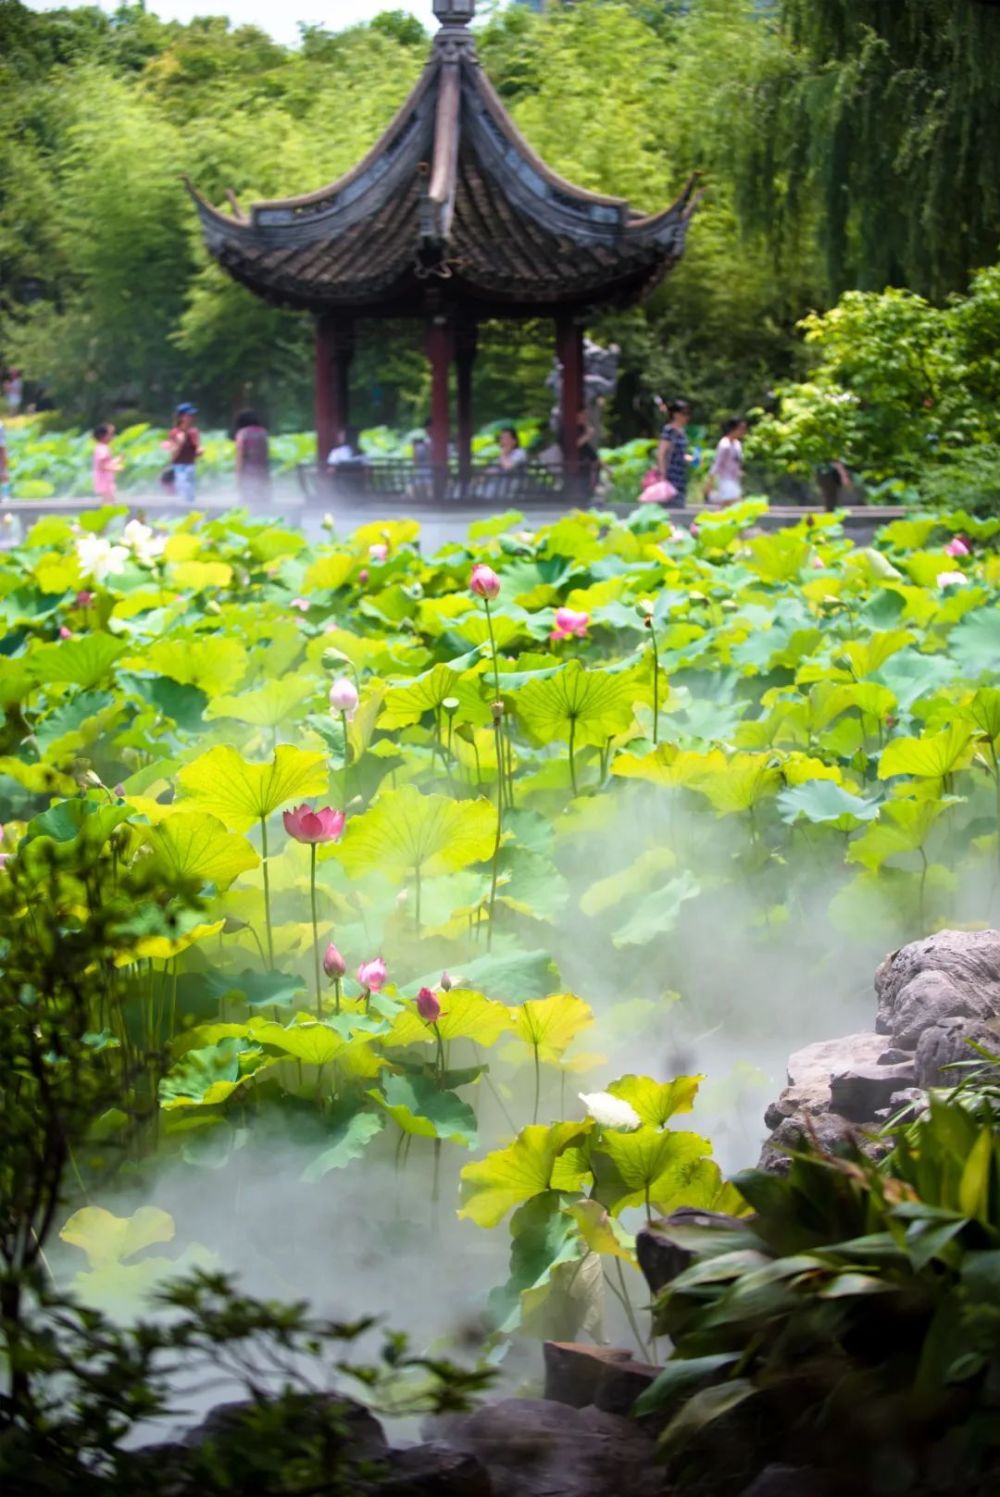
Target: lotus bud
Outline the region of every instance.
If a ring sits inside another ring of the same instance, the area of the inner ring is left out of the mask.
[[[363,586],[367,584],[369,580],[369,573],[367,569],[362,569],[359,573],[358,578],[359,584]]]
[[[501,583],[499,577],[493,569],[484,563],[477,563],[472,570],[469,585],[473,594],[486,600],[493,600],[497,598],[501,589]]]
[[[369,546],[369,558],[374,562],[382,563],[386,561],[388,554],[388,546],[383,543],[375,543]]]
[[[440,985],[444,992],[450,992],[453,986],[453,978],[446,970],[441,974]]]
[[[502,700],[497,700],[491,704],[490,709],[493,720],[496,723],[500,722],[504,714],[504,704]]]
[[[323,958],[323,968],[326,975],[331,981],[341,978],[346,971],[346,962],[336,946],[331,942],[326,948]]]
[[[422,1019],[431,1024],[436,1023],[440,1017],[442,1012],[439,1000],[430,988],[423,987],[419,990],[416,1000],[417,1011]]]
[[[453,717],[460,707],[460,699],[450,696],[443,699],[441,704],[444,710],[449,717]]]
[[[350,721],[356,712],[359,702],[359,693],[353,681],[346,677],[340,677],[331,684],[329,695],[331,709],[345,714]]]
[[[387,975],[387,969],[384,959],[380,956],[367,962],[361,963],[357,970],[357,979],[360,985],[370,992],[377,992],[384,986]]]
[[[66,626],[64,625],[59,627],[59,638],[62,640],[68,640],[73,638],[73,632]]]

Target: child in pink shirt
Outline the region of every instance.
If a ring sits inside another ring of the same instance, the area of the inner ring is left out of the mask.
[[[110,444],[115,432],[114,426],[103,422],[94,429],[95,446],[93,455],[92,476],[94,494],[97,498],[113,503],[116,499],[116,476],[123,466],[122,459],[112,454]]]

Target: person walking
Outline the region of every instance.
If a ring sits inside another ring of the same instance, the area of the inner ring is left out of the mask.
[[[163,447],[169,452],[174,480],[174,490],[178,498],[190,503],[195,499],[196,462],[202,454],[200,435],[193,421],[198,409],[193,404],[185,402],[176,407],[175,422]]]
[[[92,464],[92,483],[94,496],[106,503],[115,503],[117,496],[116,477],[124,466],[122,458],[113,454],[111,450],[111,442],[115,433],[115,427],[109,423],[101,423],[92,431],[95,443]]]
[[[733,417],[724,422],[722,433],[708,477],[705,490],[706,501],[711,501],[714,495],[720,505],[725,506],[742,499],[743,463],[743,443],[748,427],[747,421],[741,417]]]
[[[681,507],[685,504],[688,476],[688,441],[686,429],[690,420],[691,406],[686,400],[676,399],[667,406],[668,421],[662,429],[657,455],[657,471],[659,479],[672,485],[676,493],[671,503]]]
[[[237,488],[240,499],[251,507],[269,502],[271,497],[271,481],[269,455],[269,435],[266,427],[255,411],[247,409],[238,414],[235,421],[235,465]]]

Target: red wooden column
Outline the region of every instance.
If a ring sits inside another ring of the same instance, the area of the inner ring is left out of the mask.
[[[430,446],[435,499],[444,497],[447,484],[450,438],[450,398],[449,379],[453,348],[452,331],[446,318],[440,315],[432,318],[427,331],[426,346],[432,377]]]
[[[562,366],[562,407],[559,418],[562,429],[563,473],[567,488],[576,488],[580,475],[579,419],[583,406],[583,327],[574,317],[559,317],[556,326],[556,356]]]
[[[315,324],[315,366],[314,385],[317,461],[321,471],[325,470],[328,454],[341,440],[349,421],[350,367],[354,351],[354,331],[351,322],[329,315],[319,315]]]
[[[474,322],[461,326],[457,335],[455,355],[457,383],[457,429],[459,472],[463,495],[471,479],[472,471],[472,442],[474,431],[472,388],[473,371],[477,349],[477,328]]]

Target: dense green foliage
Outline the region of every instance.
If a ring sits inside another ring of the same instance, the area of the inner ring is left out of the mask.
[[[645,433],[655,422],[651,396],[685,390],[708,417],[760,402],[772,385],[802,368],[795,321],[850,286],[881,289],[886,280],[932,297],[966,288],[970,272],[994,258],[1000,223],[995,180],[1000,15],[973,0],[860,7],[852,0],[761,5],[749,0],[702,0],[696,7],[587,0],[575,6],[499,9],[480,30],[480,52],[514,118],[553,166],[589,187],[627,194],[643,209],[660,207],[695,169],[703,172],[707,191],[684,263],[644,310],[602,319],[594,330],[625,348],[625,374],[617,411],[618,436]],[[179,174],[186,171],[216,203],[230,187],[243,199],[309,189],[354,164],[383,128],[424,63],[428,40],[410,19],[389,15],[336,34],[308,27],[298,51],[284,49],[250,27],[229,30],[221,19],[166,25],[138,7],[123,6],[111,20],[94,8],[33,15],[14,0],[0,0],[0,82],[8,125],[0,149],[0,356],[42,381],[68,415],[87,419],[129,411],[160,419],[176,397],[194,395],[221,422],[250,394],[282,428],[307,425],[310,358],[305,320],[262,307],[206,263]],[[424,416],[428,386],[417,328],[373,330],[355,368],[361,421],[403,427]],[[525,340],[498,326],[486,331],[476,394],[484,418],[544,416],[551,337],[544,327]]]
[[[755,1465],[782,1458],[837,1472],[838,1481],[863,1494],[991,1493],[998,1473],[995,1403],[1000,1356],[997,1296],[1000,1267],[1000,1124],[995,1090],[932,1097],[928,1115],[899,1133],[888,1161],[877,1167],[861,1154],[833,1159],[810,1148],[793,1160],[787,1178],[754,1171],[736,1179],[755,1216],[741,1230],[678,1228],[677,1242],[692,1249],[695,1262],[659,1296],[655,1311],[657,1330],[671,1337],[676,1352],[642,1406],[672,1413],[663,1438],[679,1484],[725,1427],[737,1485],[741,1458]],[[741,1405],[747,1418],[732,1422]]]
[[[155,532],[110,510],[42,520],[0,562],[3,910],[27,941],[48,869],[71,864],[60,928],[136,905],[132,921],[107,933],[115,959],[84,971],[73,1035],[101,1058],[108,1102],[75,1164],[95,1192],[117,1159],[147,1180],[164,1164],[241,1185],[252,1140],[282,1134],[298,1151],[284,1188],[307,1211],[310,1192],[390,1171],[414,1233],[460,1200],[464,1218],[491,1229],[512,1211],[510,1276],[491,1302],[495,1330],[595,1327],[605,1287],[629,1312],[636,1213],[730,1201],[705,1137],[671,1126],[696,1100],[699,1077],[660,1082],[608,1062],[621,1037],[652,1044],[668,1009],[698,1025],[735,1022],[731,986],[751,950],[775,964],[806,949],[812,971],[845,965],[845,941],[864,955],[953,920],[988,920],[995,909],[1000,805],[1000,695],[992,684],[1000,586],[996,522],[955,515],[888,526],[875,549],[854,549],[834,521],[748,537],[759,507],[749,502],[680,533],[652,506],[626,520],[579,513],[532,532],[516,514],[478,522],[467,542],[421,557],[416,522],[377,523],[313,549],[299,533],[236,513]],[[64,1224],[62,1239],[89,1256],[76,1286],[99,1302],[148,1291],[176,1261],[131,1257],[132,1226],[91,1203]],[[311,842],[296,801],[321,807],[331,826]],[[146,913],[135,884],[159,877],[168,896]],[[469,589],[473,561],[496,567],[484,598]],[[51,1048],[42,1025],[25,1035],[38,1066]],[[82,847],[98,856],[100,875],[72,873]],[[23,973],[7,986],[15,1025]],[[588,1114],[570,1099],[586,1076]],[[161,1211],[155,1243],[174,1236]]]

